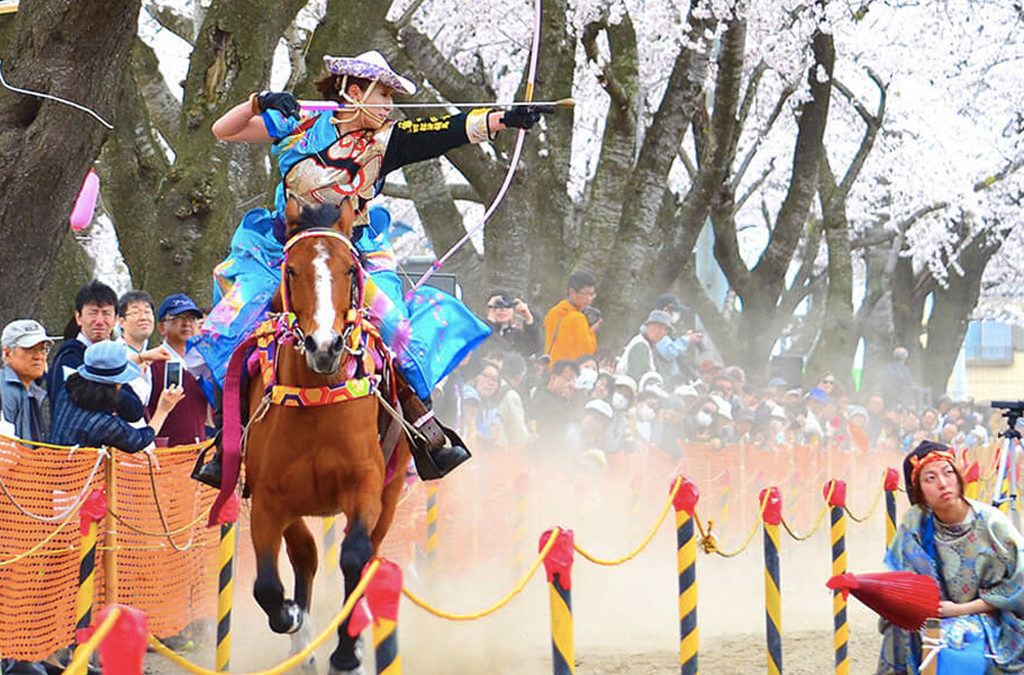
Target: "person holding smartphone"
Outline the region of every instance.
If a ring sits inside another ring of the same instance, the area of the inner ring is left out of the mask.
[[[505,344],[505,351],[512,351],[520,354],[525,360],[540,351],[540,341],[539,328],[535,321],[527,303],[509,291],[495,290],[490,293],[486,304],[487,312],[487,321],[493,331],[493,338]]]
[[[149,407],[150,415],[155,411],[155,403],[164,389],[180,387],[185,397],[169,414],[160,435],[165,438],[169,447],[192,444],[206,439],[206,424],[210,411],[210,406],[196,376],[188,371],[184,358],[188,339],[198,333],[203,315],[196,303],[188,296],[181,292],[169,296],[162,302],[157,313],[157,328],[164,341],[162,345],[172,356],[165,362],[155,362],[151,365],[153,390]]]

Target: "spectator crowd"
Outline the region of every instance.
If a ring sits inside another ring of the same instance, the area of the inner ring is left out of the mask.
[[[700,444],[719,448],[742,443],[768,450],[800,443],[838,452],[908,451],[926,438],[960,448],[987,444],[998,426],[999,418],[986,419],[978,407],[943,395],[932,405],[919,405],[904,347],[896,348],[877,391],[848,392],[831,373],[819,373],[810,387],[778,377],[751,383],[742,367],[725,363],[709,339],[696,328],[694,314],[671,292],[657,296],[637,333],[624,345],[606,345],[600,340],[601,312],[594,306],[596,279],[584,271],[569,276],[565,297],[538,320],[518,293],[495,289],[486,300],[486,317],[495,332],[448,380],[434,398],[450,419],[458,419],[465,438],[477,451],[523,449],[528,452],[563,453],[566,459],[605,462],[611,453],[637,453],[654,447],[673,457],[682,457],[687,446]]]
[[[670,292],[657,296],[637,333],[623,345],[605,345],[599,337],[604,319],[596,306],[596,278],[581,270],[568,277],[565,298],[538,317],[516,291],[494,290],[482,308],[493,331],[490,337],[435,389],[432,398],[437,416],[456,423],[469,446],[482,458],[491,452],[522,451],[528,457],[561,460],[568,466],[606,467],[613,453],[642,453],[655,449],[678,459],[693,445],[722,449],[744,443],[768,451],[801,443],[828,452],[908,452],[926,439],[958,448],[986,445],[1000,425],[998,415],[988,419],[972,404],[941,396],[933,406],[917,404],[906,349],[896,348],[878,391],[848,393],[831,373],[820,373],[809,388],[777,376],[765,382],[750,382],[741,366],[725,364],[709,339],[698,330],[693,313]],[[149,451],[157,445],[189,445],[213,436],[218,427],[219,390],[206,373],[191,370],[185,356],[189,339],[200,332],[205,312],[184,293],[171,294],[157,306],[148,292],[133,290],[118,297],[111,288],[95,280],[80,289],[63,335],[52,335],[35,319],[17,319],[3,327],[0,435],[61,445],[112,446],[128,452]],[[41,675],[61,668],[53,658],[40,663],[1,661],[3,675]]]
[[[973,405],[941,396],[933,407],[913,405],[906,393],[913,385],[905,348],[896,348],[879,390],[852,395],[829,373],[820,374],[809,389],[778,376],[766,382],[750,382],[741,366],[726,364],[695,324],[695,317],[675,295],[666,292],[654,300],[646,319],[626,345],[605,345],[599,338],[603,317],[595,305],[597,279],[583,270],[569,276],[564,297],[540,318],[516,292],[495,289],[482,309],[494,333],[434,392],[433,403],[440,417],[457,423],[470,446],[477,451],[554,448],[571,458],[588,457],[602,463],[610,453],[636,453],[653,447],[678,458],[689,443],[722,447],[743,442],[765,449],[794,444],[808,444],[835,451],[906,451],[928,438],[962,448],[987,443],[994,428]],[[36,320],[14,320],[3,329],[4,368],[0,390],[3,406],[0,433],[32,441],[88,445],[108,444],[131,452],[151,448],[156,444],[183,445],[203,440],[216,432],[217,389],[185,363],[187,340],[199,332],[205,312],[186,294],[172,294],[157,305],[146,291],[131,291],[118,298],[112,289],[96,280],[80,290],[63,336],[50,335]]]

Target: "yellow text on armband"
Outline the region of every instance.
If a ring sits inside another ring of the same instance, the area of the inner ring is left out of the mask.
[[[434,132],[446,130],[450,127],[450,118],[446,117],[442,118],[437,118],[433,117],[425,119],[404,120],[397,123],[398,128],[409,133],[430,132]]]

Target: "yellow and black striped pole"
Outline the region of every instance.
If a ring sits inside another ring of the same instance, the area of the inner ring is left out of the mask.
[[[220,536],[217,617],[217,640],[215,660],[215,669],[219,672],[227,671],[229,667],[231,644],[231,615],[233,599],[233,567],[236,545],[236,523],[230,522],[221,524]]]
[[[436,574],[437,564],[438,530],[438,486],[436,481],[427,483],[427,511],[426,528],[427,532],[426,545],[426,552],[428,563],[428,569],[431,575]]]
[[[380,566],[366,591],[366,597],[374,618],[373,629],[373,639],[377,675],[401,675],[402,669],[401,655],[398,650],[397,624],[399,603],[402,589],[402,573],[400,568],[395,562],[379,557]]]
[[[978,462],[973,462],[967,469],[964,477],[966,482],[965,489],[965,496],[970,499],[978,499],[979,490],[980,468]]]
[[[730,480],[730,474],[728,469],[725,469],[723,479],[723,484],[719,495],[718,514],[717,522],[722,529],[728,521],[729,512]]]
[[[79,576],[76,600],[76,617],[75,630],[76,644],[82,644],[88,639],[85,635],[88,631],[91,621],[95,587],[95,557],[98,534],[98,523],[106,516],[107,504],[105,493],[100,489],[95,489],[85,501],[79,512],[81,536],[79,558]]]
[[[555,543],[544,558],[544,563],[550,590],[551,629],[552,637],[553,669],[554,675],[570,675],[575,673],[574,634],[571,606],[571,573],[574,551],[573,543],[574,539],[572,530],[555,529],[544,532],[540,539],[539,550],[543,550],[552,536],[558,537]]]
[[[847,560],[845,539],[846,533],[846,484],[842,481],[832,480],[825,484],[823,491],[830,507],[832,566],[832,576],[846,573]],[[849,664],[848,651],[849,629],[847,617],[847,599],[841,591],[833,589],[833,600],[835,675],[849,675]]]
[[[699,643],[697,617],[696,551],[693,516],[699,497],[698,486],[680,475],[673,484],[672,489],[676,491],[672,501],[676,516],[678,588],[679,592],[680,640],[680,657],[681,675],[698,675],[698,649]]]
[[[895,468],[887,468],[884,484],[886,511],[885,534],[885,547],[887,551],[894,539],[897,528],[896,517],[896,503],[895,494],[899,486],[899,475]]]
[[[642,522],[640,517],[643,491],[643,477],[639,474],[635,474],[630,482],[631,488],[631,502],[630,525],[634,528]]]
[[[781,606],[779,550],[779,527],[781,523],[782,509],[781,493],[776,486],[759,491],[759,507],[763,515],[763,531],[765,582],[765,614],[767,657],[767,675],[781,675],[783,668],[781,633]]]
[[[323,518],[322,524],[323,530],[323,555],[322,566],[327,570],[337,572],[340,558],[338,547],[338,542],[336,528],[336,516],[328,516]]]
[[[527,497],[529,485],[529,474],[524,471],[519,474],[515,482],[516,496],[514,531],[514,566],[515,574],[519,575],[526,567],[526,556],[525,549],[526,545]]]

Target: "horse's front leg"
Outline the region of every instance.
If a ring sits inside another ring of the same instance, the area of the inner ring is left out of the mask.
[[[318,563],[317,542],[302,518],[296,520],[284,530],[284,535],[288,555],[294,572],[294,599],[301,612],[301,626],[292,636],[292,655],[299,653],[309,645],[313,637],[313,624],[311,614],[311,599],[313,582]],[[309,675],[316,675],[315,656],[311,653],[302,663],[303,670]]]
[[[271,630],[278,633],[292,633],[299,629],[302,621],[302,611],[296,602],[284,599],[284,591],[277,567],[277,561],[283,533],[287,525],[282,515],[263,503],[257,494],[253,494],[251,517],[251,532],[256,562],[257,574],[254,586],[254,598],[267,615]]]
[[[361,518],[353,518],[341,546],[340,561],[344,579],[345,598],[350,595],[360,580],[362,571],[372,556],[373,550],[367,525]],[[356,653],[355,640],[348,635],[348,618],[338,628],[339,644],[335,651],[331,654],[329,675],[362,675],[363,671],[360,665],[360,658]]]

